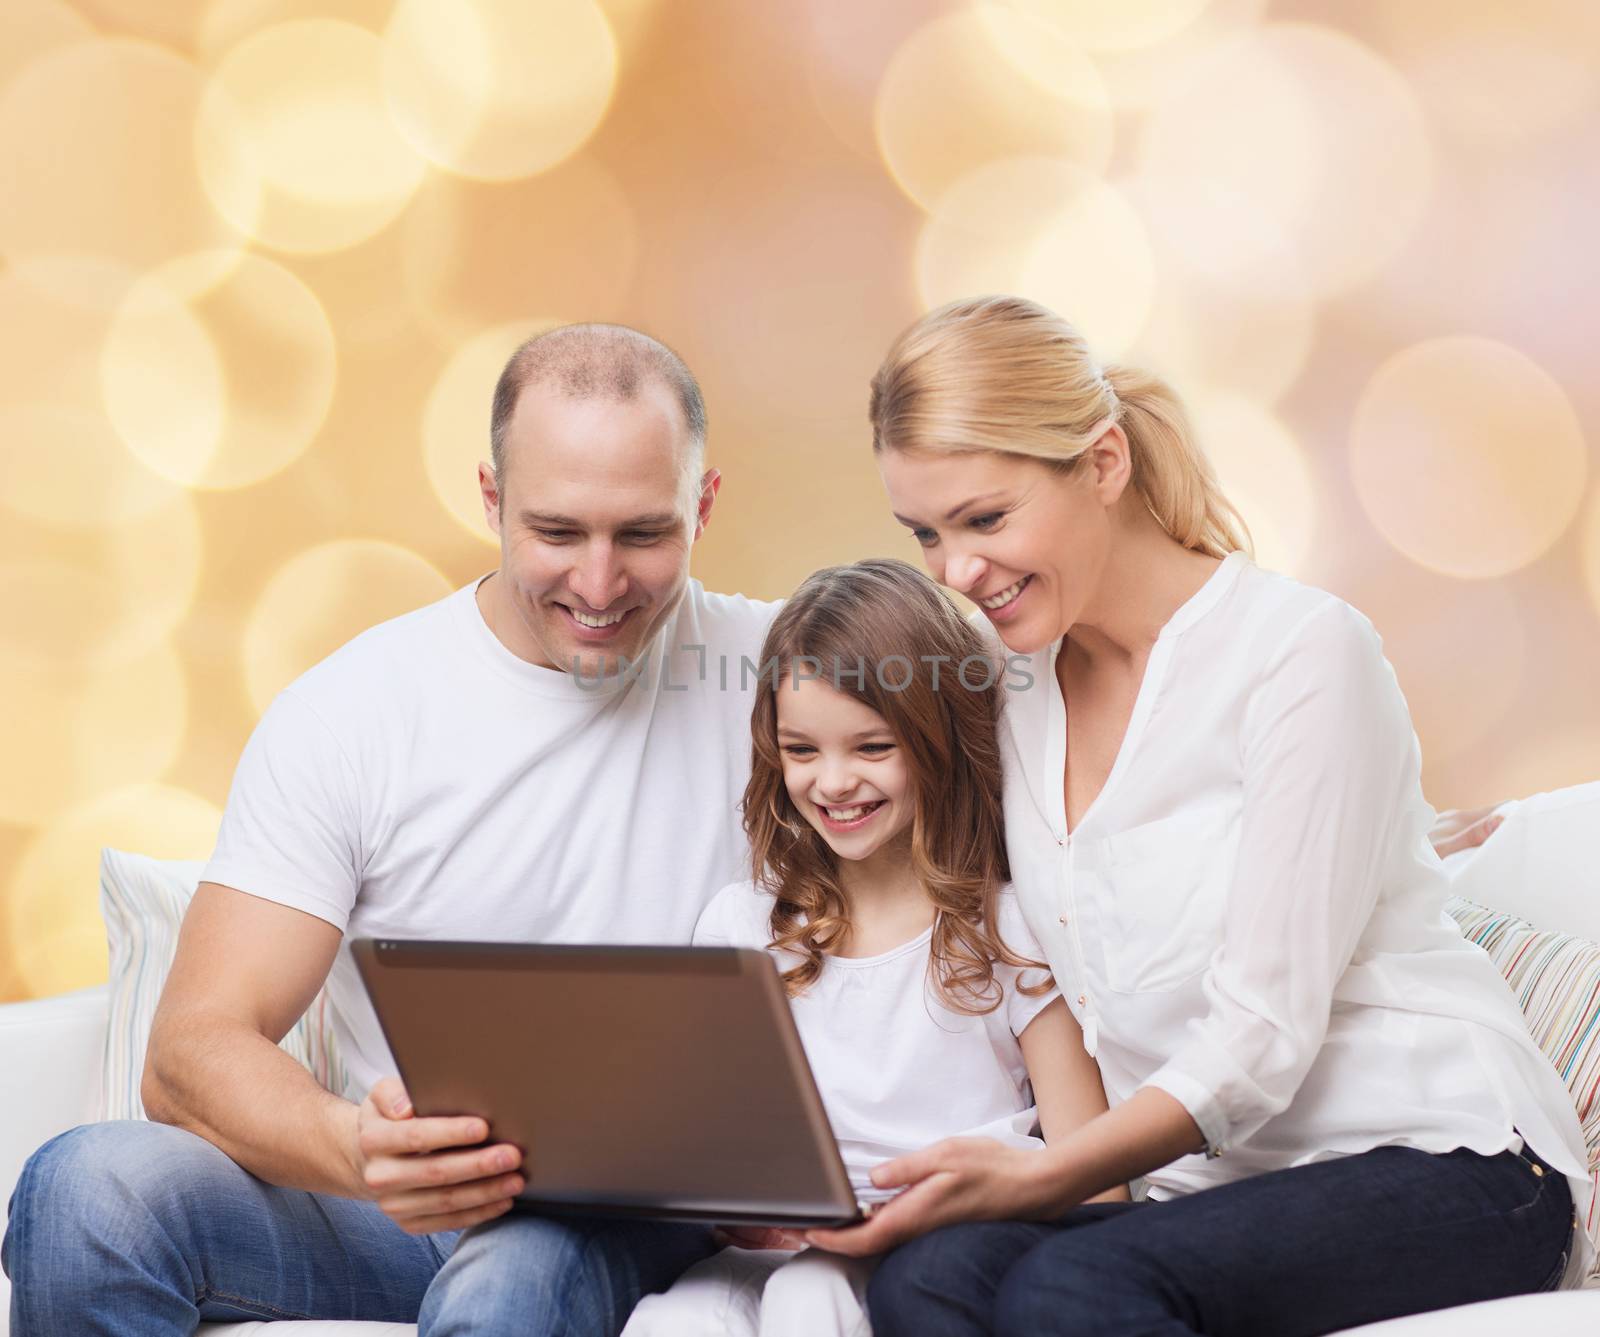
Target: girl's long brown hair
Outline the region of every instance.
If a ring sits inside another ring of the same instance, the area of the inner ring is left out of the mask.
[[[743,823],[750,842],[755,880],[776,896],[771,918],[772,944],[802,958],[782,976],[791,997],[805,990],[822,973],[826,952],[842,943],[851,928],[834,852],[791,802],[784,782],[777,733],[777,694],[806,676],[819,678],[883,716],[906,761],[913,809],[910,831],[910,864],[937,910],[931,944],[932,977],[943,1001],[958,1011],[982,1015],[1003,1001],[994,966],[1045,968],[1008,950],[997,931],[997,895],[1010,876],[1004,840],[998,731],[1005,665],[929,579],[903,561],[874,559],[816,571],[788,600],[770,627],[760,655],[761,684],[752,716],[752,772],[743,799]],[[1049,987],[1049,979],[1022,990],[1036,995]]]

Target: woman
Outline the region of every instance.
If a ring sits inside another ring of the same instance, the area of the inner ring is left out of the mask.
[[[1222,496],[1173,393],[1151,375],[1096,364],[1072,326],[1025,300],[992,298],[945,306],[910,328],[893,347],[873,384],[874,447],[895,515],[914,531],[935,577],[976,601],[1009,652],[1028,656],[1035,687],[1011,693],[1003,735],[1007,845],[1019,902],[1100,1064],[1112,1110],[1030,1158],[984,1140],[951,1140],[880,1167],[877,1184],[908,1189],[862,1228],[813,1234],[821,1246],[865,1254],[909,1241],[879,1268],[869,1299],[878,1337],[904,1333],[1311,1333],[1563,1283],[1585,1271],[1591,1251],[1573,1209],[1590,1210],[1580,1134],[1568,1096],[1490,965],[1443,917],[1444,877],[1426,845],[1431,812],[1419,789],[1419,753],[1404,702],[1369,623],[1341,600],[1254,567],[1239,518]],[[1159,1205],[1080,1203],[1140,1175]]]

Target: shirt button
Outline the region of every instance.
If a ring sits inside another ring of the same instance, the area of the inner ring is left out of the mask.
[[[1068,922],[1068,917],[1064,912],[1058,916],[1058,923],[1062,926],[1066,926]]]
[[[1086,1005],[1086,994],[1079,994],[1077,1001],[1080,1006]]]

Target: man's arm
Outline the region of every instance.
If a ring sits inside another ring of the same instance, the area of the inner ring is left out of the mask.
[[[308,1006],[325,979],[342,936],[336,927],[307,913],[210,883],[201,883],[184,920],[175,959],[154,1018],[141,1089],[147,1114],[153,1120],[182,1127],[211,1141],[250,1172],[270,1183],[345,1196],[363,1196],[349,1150],[354,1144],[356,1107],[327,1091],[277,1043]]]
[[[342,937],[338,928],[307,913],[212,883],[201,883],[185,917],[175,960],[154,1019],[141,1090],[148,1117],[187,1129],[209,1140],[257,1177],[277,1185],[354,1198],[374,1199],[402,1227],[415,1234],[465,1227],[501,1214],[522,1186],[520,1152],[505,1144],[473,1147],[488,1135],[484,1120],[475,1117],[415,1118],[398,1080],[380,1081],[360,1107],[323,1089],[277,1042],[308,1006],[327,974]]]

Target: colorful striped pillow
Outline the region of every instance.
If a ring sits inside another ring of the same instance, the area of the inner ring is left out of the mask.
[[[159,997],[175,955],[180,925],[205,865],[197,861],[167,861],[105,848],[101,855],[101,909],[108,933],[110,956],[109,1019],[104,1053],[102,1119],[136,1119],[145,1117],[139,1090],[151,1024]],[[345,1089],[346,1074],[332,1030],[332,1018],[325,993],[319,992],[306,1013],[284,1037],[279,1046],[304,1065],[323,1086],[338,1093]]]
[[[1524,919],[1455,896],[1446,907],[1465,937],[1484,949],[1508,981],[1522,1009],[1533,1038],[1565,1080],[1578,1113],[1589,1155],[1589,1166],[1600,1189],[1600,944],[1578,937],[1539,930]],[[1586,1223],[1600,1246],[1600,1221]]]

